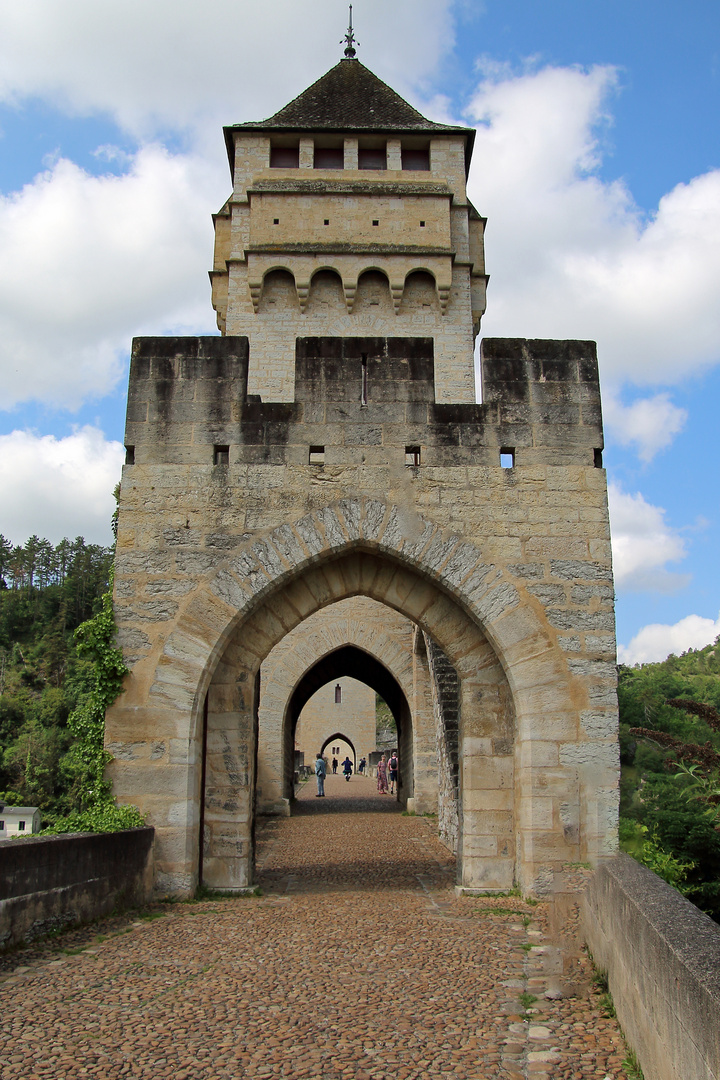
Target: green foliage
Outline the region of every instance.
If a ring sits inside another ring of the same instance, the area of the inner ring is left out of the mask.
[[[622,770],[620,839],[621,847],[658,874],[720,922],[720,781],[716,764],[720,746],[720,726],[716,715],[720,702],[720,638],[714,645],[657,663],[619,668],[620,740]]]
[[[120,651],[114,645],[115,627],[112,608],[112,549],[86,544],[82,537],[54,546],[34,536],[24,545],[13,547],[0,535],[0,790],[0,799],[9,805],[35,805],[40,808],[45,832],[88,831],[113,831],[142,824],[142,817],[134,807],[115,807],[104,775],[109,756],[103,748],[105,710],[120,692],[125,669]]]

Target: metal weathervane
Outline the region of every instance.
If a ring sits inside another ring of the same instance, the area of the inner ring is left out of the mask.
[[[352,3],[349,6],[349,25],[348,30],[341,42],[341,45],[344,41],[346,45],[344,52],[346,58],[351,59],[356,57],[356,53],[355,44],[360,44],[355,37],[352,22]]]

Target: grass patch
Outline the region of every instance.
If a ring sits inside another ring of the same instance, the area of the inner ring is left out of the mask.
[[[500,907],[476,908],[473,913],[477,914],[500,915],[520,916],[527,920],[526,926],[531,921],[529,916],[520,910]]]
[[[628,1049],[627,1055],[622,1065],[626,1072],[628,1080],[644,1080],[644,1075],[641,1067],[638,1061],[635,1051]]]
[[[65,955],[79,955],[85,951],[86,946],[63,948],[60,951]]]
[[[526,952],[528,952],[533,948],[532,944],[528,942],[524,942],[519,945],[519,948]]]
[[[517,997],[524,1011],[527,1012],[538,999],[534,994],[524,991]]]
[[[152,921],[166,917],[166,913],[162,911],[147,911],[138,913],[137,919],[144,921]]]

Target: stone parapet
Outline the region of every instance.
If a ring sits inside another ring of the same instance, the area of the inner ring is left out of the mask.
[[[673,888],[625,854],[604,862],[594,874],[583,900],[584,934],[595,965],[606,972],[616,1011],[630,1046],[636,1051],[645,1076],[654,1080],[718,1080],[720,1076],[720,1029],[717,1019],[720,1009],[720,927]]]

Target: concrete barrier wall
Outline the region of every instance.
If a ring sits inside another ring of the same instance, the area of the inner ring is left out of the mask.
[[[606,970],[619,1021],[642,1066],[646,1080],[720,1080],[720,927],[660,878],[628,856],[622,854],[602,864],[593,877],[584,898],[584,925],[587,944],[597,967]]]
[[[31,940],[52,930],[101,917],[116,908],[140,906],[151,899],[154,878],[153,855],[154,829],[145,827],[104,834],[81,833],[0,842],[0,949]]]

